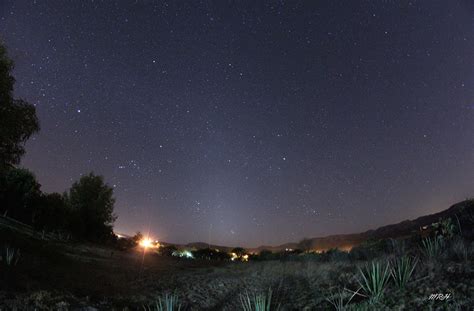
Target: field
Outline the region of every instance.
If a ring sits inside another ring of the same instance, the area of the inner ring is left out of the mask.
[[[249,298],[253,302],[255,295],[272,296],[272,310],[335,310],[343,310],[346,304],[357,310],[405,309],[410,310],[464,310],[474,307],[474,300],[471,295],[474,291],[474,268],[471,261],[473,245],[453,241],[438,258],[430,258],[418,253],[419,259],[404,289],[398,289],[393,280],[389,279],[382,297],[377,300],[360,288],[361,273],[368,262],[380,262],[382,267],[389,263],[395,268],[396,259],[401,257],[400,249],[373,257],[377,261],[358,259],[347,253],[336,251],[325,254],[303,254],[287,256],[278,260],[239,262],[182,259],[159,255],[150,251],[145,253],[139,247],[126,251],[86,244],[72,244],[45,239],[1,225],[0,234],[0,245],[13,245],[22,252],[17,264],[10,267],[2,266],[0,288],[0,310],[7,309],[102,310],[144,310],[166,293],[177,295],[183,310],[242,310],[242,299]],[[449,295],[446,300],[428,299],[433,294]]]

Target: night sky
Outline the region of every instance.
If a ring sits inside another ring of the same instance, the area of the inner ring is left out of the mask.
[[[118,232],[150,231],[157,239],[172,242],[202,241],[218,244],[252,246],[298,241],[302,238],[360,231],[446,209],[451,204],[474,195],[474,3],[470,1],[283,1],[264,4],[260,1],[171,2],[147,1],[15,1],[0,1],[0,34],[16,64],[16,95],[36,105],[42,131],[28,142],[22,165],[36,173],[44,191],[64,191],[83,174],[93,171],[102,175],[115,189]]]

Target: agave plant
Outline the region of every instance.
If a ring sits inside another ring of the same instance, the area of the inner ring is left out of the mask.
[[[378,302],[381,298],[389,281],[390,274],[389,271],[389,263],[382,264],[384,263],[378,261],[374,261],[369,264],[366,264],[364,269],[359,268],[359,277],[358,282],[362,289],[369,298],[371,302]]]
[[[425,256],[431,259],[436,257],[440,255],[442,252],[444,245],[444,239],[440,236],[438,236],[434,238],[429,238],[429,237],[422,240],[422,251]]]
[[[407,256],[402,256],[391,263],[390,273],[395,284],[399,289],[404,289],[406,285],[410,279],[418,263],[418,260],[419,259]]]
[[[20,258],[21,254],[19,249],[15,249],[10,247],[8,245],[4,247],[4,252],[2,257],[0,257],[7,266],[13,266],[17,264]]]
[[[147,311],[180,311],[181,309],[181,302],[180,304],[178,295],[174,294],[167,293],[157,298],[159,299],[155,302],[155,303],[148,307],[143,307]]]
[[[242,307],[244,311],[264,311],[279,310],[279,305],[272,309],[272,292],[270,288],[267,293],[259,293],[251,295],[247,292],[243,295],[240,295],[240,299]]]
[[[348,290],[345,287],[344,289],[340,291],[335,293],[331,293],[331,295],[327,298],[325,299],[336,309],[334,310],[340,311],[349,310],[349,305],[355,295],[357,295],[360,290],[360,288],[356,291],[355,292]]]

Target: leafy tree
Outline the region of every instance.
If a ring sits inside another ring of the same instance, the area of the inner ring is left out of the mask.
[[[15,80],[11,74],[13,67],[13,62],[8,58],[6,48],[0,41],[0,173],[9,167],[18,164],[22,155],[25,153],[24,144],[31,135],[39,131],[39,122],[36,115],[36,110],[34,106],[23,100],[13,98],[13,87]]]
[[[104,183],[103,177],[91,173],[80,178],[81,179],[73,184],[67,196],[67,200],[73,213],[72,230],[76,237],[98,242],[110,239],[113,235],[113,224],[117,217],[113,213],[115,200],[113,197],[113,188]]]
[[[35,228],[40,230],[51,231],[59,230],[60,231],[69,231],[71,214],[71,210],[68,206],[64,196],[58,193],[52,193],[50,194],[43,194],[40,200],[39,205],[35,212],[33,221]]]
[[[37,181],[33,173],[26,169],[20,168],[9,168],[0,175],[0,213],[11,217],[26,223],[31,223],[33,214],[41,196],[40,185]]]

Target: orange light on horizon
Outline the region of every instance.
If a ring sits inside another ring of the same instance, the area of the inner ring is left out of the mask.
[[[152,248],[159,248],[160,246],[159,242],[155,240],[150,239],[149,237],[146,237],[139,241],[139,246],[145,249]]]

